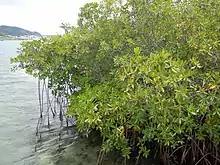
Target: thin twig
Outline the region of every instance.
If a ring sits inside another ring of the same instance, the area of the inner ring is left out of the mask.
[[[196,165],[202,161],[202,159],[203,159],[210,154],[212,153],[208,153],[202,157],[195,165]]]

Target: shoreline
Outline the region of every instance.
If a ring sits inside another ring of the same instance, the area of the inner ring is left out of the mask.
[[[15,40],[21,40],[21,41],[26,39],[11,38],[7,37],[0,37],[0,41]]]

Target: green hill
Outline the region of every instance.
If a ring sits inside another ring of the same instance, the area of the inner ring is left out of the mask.
[[[29,36],[33,35],[36,36],[40,36],[38,37],[42,36],[41,34],[37,32],[33,32],[17,27],[7,26],[3,25],[1,26],[0,27],[0,36],[18,36],[16,37],[25,36]]]

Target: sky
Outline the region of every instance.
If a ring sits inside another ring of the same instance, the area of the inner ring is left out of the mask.
[[[89,2],[99,1],[101,0],[0,0],[0,25],[17,26],[31,31],[35,31],[39,32],[44,35],[48,35],[59,34],[63,33],[63,30],[58,27],[63,23],[69,23],[76,26],[78,14],[81,7],[85,4]]]

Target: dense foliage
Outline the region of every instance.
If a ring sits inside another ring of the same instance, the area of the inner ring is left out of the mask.
[[[64,95],[72,100],[67,114],[77,119],[77,125],[80,131],[89,131],[94,129],[100,132],[103,139],[102,149],[104,153],[114,150],[120,150],[123,156],[127,158],[133,153],[137,153],[137,158],[151,154],[159,151],[165,159],[174,158],[180,163],[194,164],[198,163],[211,164],[219,163],[220,121],[220,44],[219,37],[220,0],[190,0],[186,1],[158,0],[129,0],[125,2],[118,0],[105,0],[99,3],[90,3],[81,8],[77,27],[67,27],[65,35],[23,43],[19,55],[11,61],[19,64],[15,67],[25,69],[27,73],[39,78],[49,80],[51,89],[55,95]],[[82,88],[77,93],[74,90],[78,86]],[[66,92],[67,87],[72,93]]]

